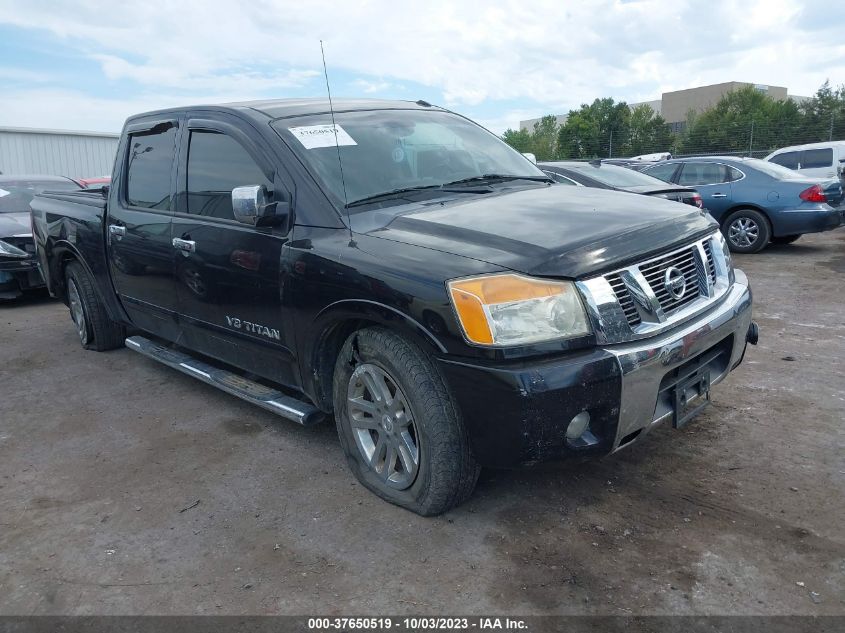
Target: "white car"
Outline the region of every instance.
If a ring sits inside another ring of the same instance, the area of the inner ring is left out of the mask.
[[[845,141],[830,141],[786,147],[779,149],[765,157],[766,160],[800,172],[808,176],[822,178],[839,178],[845,164]]]

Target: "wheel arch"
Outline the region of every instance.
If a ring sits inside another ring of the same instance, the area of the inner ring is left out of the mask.
[[[339,353],[346,340],[353,332],[370,327],[381,326],[404,336],[426,351],[432,354],[445,353],[446,348],[429,329],[409,315],[394,308],[374,301],[349,299],[337,301],[324,308],[314,319],[305,337],[301,357],[308,372],[302,376],[305,390],[320,409],[329,413],[333,410],[332,393],[332,384],[335,364]]]

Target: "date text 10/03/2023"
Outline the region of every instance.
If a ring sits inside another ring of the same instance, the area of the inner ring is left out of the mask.
[[[447,630],[482,630],[525,631],[529,628],[525,619],[502,617],[404,617],[400,618],[380,617],[337,617],[333,618],[308,618],[308,630]]]

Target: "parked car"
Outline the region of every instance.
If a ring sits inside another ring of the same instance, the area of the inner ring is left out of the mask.
[[[705,207],[719,223],[732,251],[743,253],[756,253],[771,242],[780,244],[793,242],[803,234],[828,230],[838,227],[843,221],[842,212],[836,208],[842,201],[842,185],[837,181],[813,179],[776,164],[758,159],[710,156],[669,160],[646,168],[645,173],[669,182],[695,187],[702,195]]]
[[[838,179],[842,172],[843,164],[845,164],[845,141],[833,141],[807,144],[787,147],[779,149],[766,156],[764,160],[795,170],[808,177],[823,179]]]
[[[675,185],[667,186],[666,182],[643,173],[601,161],[582,162],[574,161],[541,162],[537,165],[555,181],[565,184],[575,184],[588,187],[609,189],[652,196],[676,201],[702,208],[702,198],[694,188]]]
[[[13,299],[19,297],[23,292],[45,286],[39,270],[31,228],[29,205],[35,195],[46,188],[54,190],[79,190],[80,186],[69,178],[42,175],[0,175],[0,299]]]
[[[463,117],[423,102],[336,100],[332,118],[327,101],[299,99],[172,109],[129,117],[120,138],[110,191],[41,194],[31,203],[34,229],[50,292],[67,303],[82,346],[95,351],[126,347],[306,426],[333,415],[348,464],[363,485],[386,500],[427,516],[445,511],[470,496],[481,465],[505,467],[605,455],[636,443],[662,421],[682,427],[708,402],[709,390],[741,362],[747,342],[757,342],[748,280],[733,264],[714,219],[696,209],[669,201],[595,189],[554,185],[537,167],[497,137]]]

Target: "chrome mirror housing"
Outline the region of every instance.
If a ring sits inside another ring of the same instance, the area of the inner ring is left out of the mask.
[[[266,188],[262,185],[253,185],[237,187],[232,190],[232,204],[234,216],[236,220],[242,223],[255,226],[260,218],[265,215],[267,207],[267,195]]]

